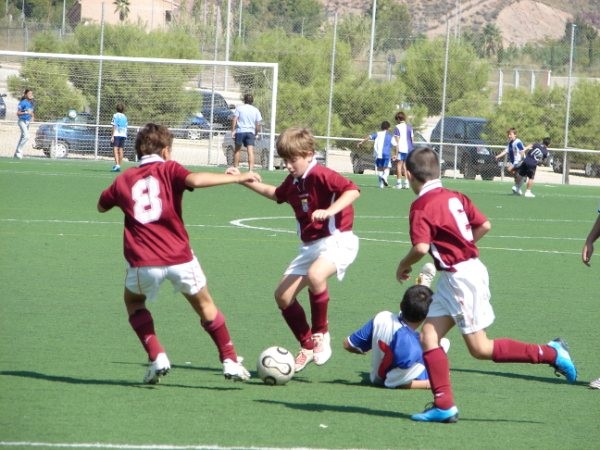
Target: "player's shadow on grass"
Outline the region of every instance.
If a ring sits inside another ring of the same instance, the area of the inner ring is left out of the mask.
[[[475,369],[464,369],[452,368],[451,372],[472,373],[514,379],[520,379],[530,381],[554,384],[567,384],[564,376],[552,377],[550,372],[550,376],[541,376],[508,372],[490,371]],[[575,386],[583,386],[587,387],[588,383],[581,381],[577,381],[571,385]]]
[[[148,389],[153,389],[159,385],[153,385],[145,384],[139,381],[127,380],[103,379],[81,378],[64,375],[54,375],[31,371],[26,371],[0,371],[0,376],[8,376],[62,383],[78,385],[95,385],[118,386]],[[166,380],[160,385],[164,388],[169,387],[193,389],[201,389],[221,391],[237,390],[241,388],[233,385],[225,386],[217,386],[174,384]],[[171,366],[178,369],[191,368],[188,366]]]
[[[381,410],[357,406],[332,405],[320,403],[296,403],[264,399],[260,399],[256,402],[267,404],[284,406],[288,408],[305,411],[316,412],[329,411],[345,413],[369,415],[373,416],[410,419],[410,414],[394,411]]]
[[[263,399],[256,401],[261,403],[273,405],[280,405],[288,408],[305,411],[316,412],[330,411],[340,413],[360,414],[364,415],[393,418],[397,418],[410,420],[412,413],[407,413],[395,411],[390,411],[368,408],[360,406],[331,405],[320,403],[296,403]],[[540,424],[540,421],[525,420],[503,419],[495,417],[489,419],[461,416],[459,412],[459,424],[461,421],[478,422],[485,422],[500,423],[498,422],[515,423]]]

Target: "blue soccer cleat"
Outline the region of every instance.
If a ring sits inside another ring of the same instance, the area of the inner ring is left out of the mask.
[[[432,405],[431,407],[427,408],[421,413],[415,414],[411,416],[411,419],[415,421],[426,422],[454,423],[458,422],[458,410],[456,406],[444,410],[436,407]]]
[[[561,338],[557,338],[548,343],[548,345],[556,350],[557,355],[553,365],[556,375],[563,374],[566,378],[568,383],[575,383],[577,376],[577,370],[571,358],[567,344]]]

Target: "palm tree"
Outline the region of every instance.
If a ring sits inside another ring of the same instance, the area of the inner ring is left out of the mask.
[[[502,35],[500,29],[494,24],[487,23],[485,26],[482,33],[482,42],[484,54],[488,57],[495,56],[502,50]]]
[[[112,3],[115,5],[115,13],[119,13],[119,20],[122,22],[126,20],[129,13],[130,13],[130,9],[129,8],[130,4],[129,0],[116,0]]]

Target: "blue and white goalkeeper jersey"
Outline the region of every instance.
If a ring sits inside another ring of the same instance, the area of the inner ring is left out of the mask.
[[[351,345],[365,353],[372,350],[372,360],[370,377],[372,383],[381,384],[392,388],[409,383],[413,380],[427,380],[428,376],[424,365],[422,349],[419,340],[419,333],[410,328],[399,315],[386,311],[382,311],[347,338]]]

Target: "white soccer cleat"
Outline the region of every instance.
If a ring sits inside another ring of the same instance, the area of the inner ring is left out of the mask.
[[[147,384],[155,384],[159,383],[161,377],[167,375],[171,368],[170,363],[167,357],[166,353],[159,353],[154,361],[150,362],[146,373],[144,377],[143,382]]]
[[[434,264],[429,262],[424,264],[416,280],[415,284],[430,287],[437,272]]]
[[[529,190],[526,190],[525,195],[524,193],[524,197],[533,198],[536,196]]]
[[[314,360],[314,351],[310,349],[301,348],[299,352],[295,358],[295,372],[299,372],[305,368],[308,364]]]
[[[441,348],[443,349],[447,355],[450,347],[450,342],[447,338],[443,337],[445,338],[441,338],[439,343]]]
[[[522,193],[520,187],[519,187],[516,185],[515,184],[512,188],[512,190],[513,194],[518,195],[520,196]]]
[[[312,337],[314,343],[314,347],[313,351],[315,364],[319,365],[323,365],[330,359],[332,355],[332,351],[330,341],[330,336],[329,331],[325,333],[314,333]]]
[[[234,361],[228,358],[223,361],[223,374],[226,379],[230,379],[236,381],[245,381],[249,380],[251,376],[248,370],[242,365],[243,359],[242,357],[238,357],[238,361]]]
[[[593,389],[600,389],[600,378],[599,378],[595,380],[594,380],[589,383],[589,387]]]

